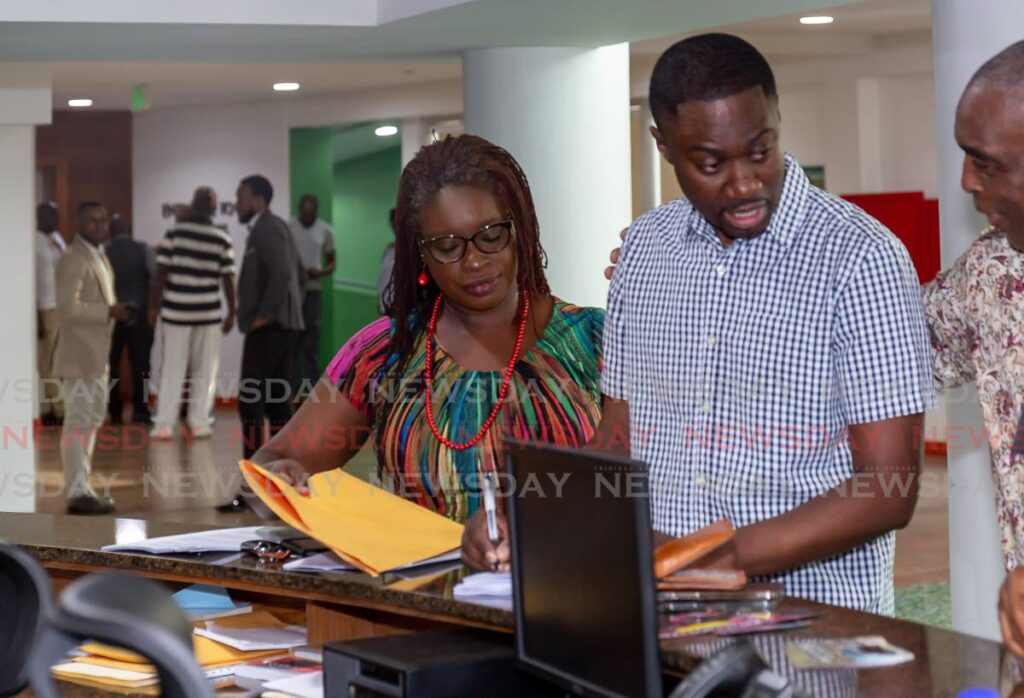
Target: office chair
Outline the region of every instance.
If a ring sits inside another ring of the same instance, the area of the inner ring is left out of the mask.
[[[28,683],[27,666],[32,650],[43,631],[51,610],[52,589],[48,576],[34,559],[21,549],[4,543],[0,543],[0,617],[3,621],[3,627],[0,631],[0,697],[18,694]]]
[[[192,628],[184,612],[175,602],[166,588],[155,581],[119,573],[87,575],[70,584],[61,595],[50,622],[50,631],[45,633],[30,662],[30,683],[39,698],[57,697],[49,670],[70,649],[86,640],[93,640],[133,651],[149,660],[157,670],[161,686],[161,695],[167,698],[212,698],[212,689],[195,659],[191,640]]]
[[[4,621],[0,634],[0,696],[14,695],[29,684],[37,698],[60,698],[49,670],[73,648],[89,639],[130,650],[144,656],[156,667],[161,684],[161,694],[168,698],[212,698],[212,690],[194,657],[191,636],[193,627],[164,586],[151,580],[118,573],[86,575],[67,586],[55,606],[51,601],[53,588],[39,563],[19,548],[0,543],[0,615]]]

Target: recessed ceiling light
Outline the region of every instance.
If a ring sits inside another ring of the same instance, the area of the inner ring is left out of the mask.
[[[800,23],[806,25],[824,25],[833,23],[834,19],[832,16],[806,16],[799,19]]]
[[[89,99],[69,99],[67,103],[69,107],[76,108],[80,108],[91,107],[93,104],[93,100]]]
[[[295,91],[300,89],[300,84],[296,82],[280,82],[273,85],[273,89],[276,91]]]
[[[381,126],[375,129],[374,133],[378,136],[383,137],[392,136],[398,134],[398,128],[392,125],[384,125],[386,126]]]

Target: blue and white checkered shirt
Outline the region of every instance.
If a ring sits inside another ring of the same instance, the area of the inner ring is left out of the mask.
[[[764,234],[723,246],[711,224],[685,200],[676,200],[645,214],[631,226],[611,285],[604,339],[603,393],[629,403],[632,455],[650,466],[653,526],[678,536],[725,517],[739,527],[778,516],[831,489],[854,474],[845,427],[922,412],[935,406],[928,340],[917,277],[906,250],[893,234],[857,207],[812,186],[795,160],[787,155],[781,200]],[[894,536],[891,532],[849,552],[778,575],[788,594],[867,611],[892,614]]]

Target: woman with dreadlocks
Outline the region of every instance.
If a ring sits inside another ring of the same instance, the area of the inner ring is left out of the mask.
[[[575,306],[552,296],[544,273],[545,261],[533,201],[525,175],[509,152],[481,138],[463,134],[422,148],[401,174],[397,201],[395,264],[386,295],[386,316],[361,329],[339,351],[315,390],[290,423],[257,453],[254,460],[296,484],[311,474],[343,466],[360,448],[371,433],[383,486],[455,521],[465,522],[479,510],[481,476],[499,464],[502,438],[511,437],[581,447],[593,434],[600,420],[600,371],[603,310]],[[507,562],[507,545],[486,553]]]

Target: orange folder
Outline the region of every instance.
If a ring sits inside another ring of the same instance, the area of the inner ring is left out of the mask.
[[[307,483],[311,495],[300,495],[295,488],[260,466],[243,460],[240,465],[244,478],[252,489],[282,521],[325,545],[345,561],[373,576],[437,556],[460,548],[463,526],[416,504],[339,470],[328,471],[312,476]]]

